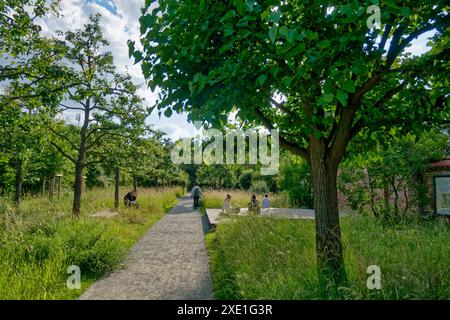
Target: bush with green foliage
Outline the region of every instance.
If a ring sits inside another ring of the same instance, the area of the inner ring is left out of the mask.
[[[260,193],[265,193],[269,192],[269,189],[267,185],[266,181],[262,180],[254,180],[251,185],[250,188],[250,189],[252,192],[262,194]]]
[[[240,186],[243,190],[249,190],[251,186],[253,179],[253,172],[249,170],[243,171],[239,178],[239,182]]]
[[[289,200],[292,206],[301,207],[312,208],[314,200],[310,170],[306,161],[297,156],[285,153],[280,164],[279,181],[278,181],[280,190],[284,191],[288,194]]]
[[[370,148],[366,148],[365,152],[358,155],[351,154],[341,167],[338,183],[339,188],[346,196],[352,209],[362,212],[369,207],[373,215],[381,219],[395,223],[395,220],[408,213],[421,213],[422,209],[429,201],[427,188],[419,178],[425,171],[429,163],[443,158],[448,141],[448,136],[440,132],[423,132],[420,137],[411,135],[390,138],[384,146],[377,144]]]

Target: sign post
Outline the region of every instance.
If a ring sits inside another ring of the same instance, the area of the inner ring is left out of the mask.
[[[435,202],[436,214],[450,216],[450,175],[443,176],[434,176],[434,186],[435,198],[434,196]]]

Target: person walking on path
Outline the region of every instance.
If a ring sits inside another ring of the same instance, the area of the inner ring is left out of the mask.
[[[265,193],[265,196],[263,200],[262,201],[262,207],[263,209],[270,208],[270,200],[267,193],[266,195]]]
[[[195,185],[192,190],[192,196],[194,200],[193,208],[194,210],[198,209],[199,203],[199,199],[202,193],[202,191],[200,187],[196,184]]]

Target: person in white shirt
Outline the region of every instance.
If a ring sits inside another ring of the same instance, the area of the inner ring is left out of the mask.
[[[265,193],[265,196],[263,200],[262,201],[262,205],[263,209],[270,208],[270,200],[267,193],[266,195]]]

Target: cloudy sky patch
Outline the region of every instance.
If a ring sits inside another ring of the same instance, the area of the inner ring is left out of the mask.
[[[109,51],[113,54],[115,63],[118,71],[123,73],[127,72],[132,76],[133,80],[137,85],[141,85],[138,94],[145,99],[147,106],[153,105],[157,98],[157,93],[153,93],[146,87],[144,78],[139,65],[134,65],[134,61],[128,57],[128,50],[127,41],[132,40],[138,43],[140,34],[139,19],[144,0],[61,0],[61,6],[60,17],[48,16],[38,22],[42,27],[44,35],[49,36],[55,36],[57,31],[61,31],[74,30],[80,28],[89,21],[89,16],[98,13],[102,15],[102,29],[105,37],[110,43]],[[196,133],[193,125],[187,122],[187,116],[184,114],[174,114],[171,118],[167,118],[162,115],[160,119],[156,110],[147,120],[149,124],[153,124],[155,128],[159,128],[166,133],[173,139],[177,139],[181,137],[192,136]],[[74,114],[70,114],[65,117],[74,120]],[[173,131],[174,127],[179,129]]]

